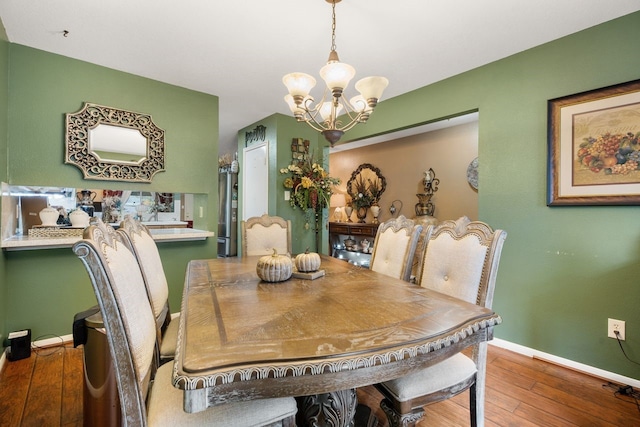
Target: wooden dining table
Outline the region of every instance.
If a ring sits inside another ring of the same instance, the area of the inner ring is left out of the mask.
[[[174,364],[173,385],[184,390],[184,409],[188,412],[197,412],[214,405],[270,397],[295,396],[298,400],[298,425],[349,425],[353,420],[357,403],[355,388],[397,378],[436,363],[476,343],[492,339],[494,326],[502,322],[500,316],[491,310],[323,255],[320,268],[325,274],[313,280],[293,277],[283,282],[269,283],[258,279],[256,267],[259,257],[222,258],[190,261],[187,268],[181,310],[178,343]]]

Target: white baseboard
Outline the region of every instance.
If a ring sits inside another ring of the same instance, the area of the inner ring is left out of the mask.
[[[599,378],[620,384],[629,385],[635,388],[640,388],[640,380],[627,377],[584,364],[530,348],[501,339],[495,338],[489,344],[524,355],[532,358],[536,358],[593,376]]]
[[[73,335],[71,334],[62,336],[58,336],[51,338],[34,341],[31,344],[32,349],[40,347],[48,347],[52,346],[65,344],[73,341]]]

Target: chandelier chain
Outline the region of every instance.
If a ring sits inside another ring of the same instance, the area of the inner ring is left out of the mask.
[[[335,43],[336,38],[335,34],[336,28],[336,15],[335,11],[336,3],[334,0],[332,3],[332,36],[331,51],[336,51],[336,41]]]
[[[333,146],[342,137],[344,133],[358,124],[367,122],[388,82],[386,78],[377,76],[366,77],[356,82],[355,87],[359,94],[347,101],[344,96],[344,91],[355,74],[355,69],[349,64],[341,63],[337,53],[336,40],[336,4],[342,0],[326,0],[332,7],[332,19],[331,50],[325,66],[321,68],[320,74],[326,84],[321,100],[316,101],[309,93],[317,82],[313,77],[305,73],[291,73],[284,76],[283,81],[290,93],[284,98],[297,121],[306,123],[312,128],[323,134],[325,138]]]

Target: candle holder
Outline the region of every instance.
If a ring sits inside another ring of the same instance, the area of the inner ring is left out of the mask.
[[[416,194],[419,200],[419,201],[415,206],[415,211],[417,216],[433,216],[435,209],[435,204],[430,201],[436,191],[437,193],[440,180],[436,176],[432,168],[428,169],[430,170],[424,172],[423,182],[424,188],[424,193]]]

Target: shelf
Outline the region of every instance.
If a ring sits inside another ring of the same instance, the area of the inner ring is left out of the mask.
[[[370,264],[371,254],[367,253],[360,252],[354,251],[350,251],[343,249],[334,249],[332,255],[333,257],[350,262],[352,264],[368,268]]]

